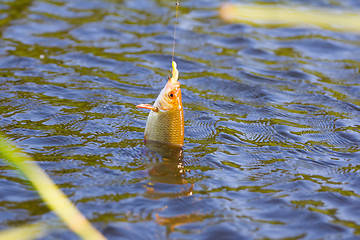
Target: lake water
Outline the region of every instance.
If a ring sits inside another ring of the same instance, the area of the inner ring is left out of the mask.
[[[185,119],[185,144],[183,149],[162,149],[158,146],[144,146],[143,135],[148,111],[134,108],[139,103],[153,103],[170,74],[175,6],[175,1],[153,0],[104,1],[96,0],[5,0],[0,3],[0,130],[30,154],[87,218],[109,239],[360,239],[360,97],[360,33],[340,32],[304,27],[265,28],[242,24],[228,24],[218,18],[218,9],[223,1],[181,1],[177,31],[176,59],[180,73]],[[43,239],[77,239],[45,205],[29,183],[2,160],[0,166],[0,230],[31,223],[46,222],[49,229]],[[360,2],[356,0],[274,1],[269,2],[289,6],[295,3],[311,7],[360,10]]]

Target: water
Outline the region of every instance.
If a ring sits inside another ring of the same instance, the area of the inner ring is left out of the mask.
[[[176,59],[180,75],[185,116],[185,145],[183,150],[173,149],[165,153],[158,147],[150,151],[142,141],[148,111],[134,108],[139,103],[152,103],[165,83],[171,64],[175,1],[123,1],[7,0],[0,3],[0,83],[1,131],[27,151],[94,225],[110,239],[356,239],[360,233],[359,144],[360,100],[360,34],[307,28],[264,28],[241,24],[226,24],[219,19],[217,10],[222,1],[183,1],[180,6],[177,33]],[[2,161],[0,165],[0,230],[35,222],[47,222],[49,230],[43,239],[63,239],[76,238],[42,202],[30,184]],[[295,1],[306,6],[319,6],[340,9],[360,9],[359,1]],[[295,3],[277,0],[272,2],[287,5]]]

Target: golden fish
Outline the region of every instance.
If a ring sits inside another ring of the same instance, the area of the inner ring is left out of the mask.
[[[137,105],[136,107],[140,108],[151,109],[146,124],[144,141],[151,141],[182,146],[184,139],[184,121],[180,83],[178,80],[178,75],[179,75],[175,61],[172,61],[172,77],[168,81],[164,88],[162,89],[155,102],[154,105],[144,104]]]

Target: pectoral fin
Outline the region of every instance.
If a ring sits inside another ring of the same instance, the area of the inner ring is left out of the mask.
[[[153,106],[149,104],[140,104],[135,107],[140,108],[142,108],[152,110],[152,111],[157,112],[158,110],[158,108]]]

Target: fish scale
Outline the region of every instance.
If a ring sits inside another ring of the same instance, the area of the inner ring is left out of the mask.
[[[179,123],[183,122],[183,109],[179,110],[167,111],[161,111],[157,112],[151,111],[148,117],[145,130],[145,140],[149,140],[158,142],[174,144],[178,145],[182,145],[183,143],[184,129],[184,125]]]

